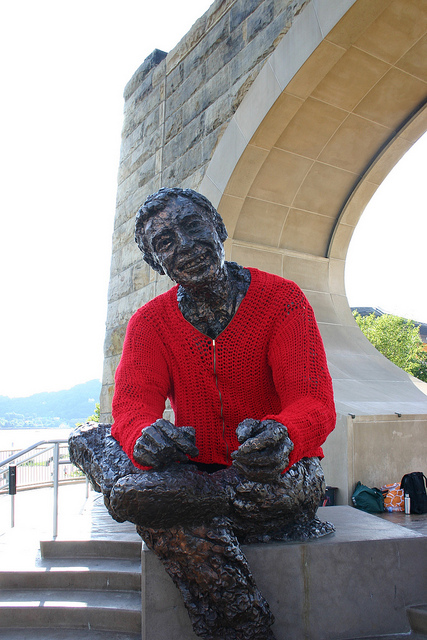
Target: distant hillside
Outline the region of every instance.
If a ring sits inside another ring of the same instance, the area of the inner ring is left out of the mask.
[[[65,423],[70,426],[74,426],[76,422],[82,422],[94,413],[95,403],[100,401],[101,382],[97,380],[93,380],[75,386],[70,389],[56,392],[45,392],[22,398],[11,398],[4,396],[0,396],[0,426],[22,428],[33,426],[57,426],[61,423]]]

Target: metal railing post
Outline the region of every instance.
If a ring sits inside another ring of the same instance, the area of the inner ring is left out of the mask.
[[[59,476],[59,442],[54,442],[53,461],[53,524],[53,539],[56,539],[58,532],[58,498]]]
[[[17,488],[16,483],[16,465],[10,465],[8,470],[9,474],[8,483],[9,489],[9,493],[11,497],[11,528],[14,528],[15,524],[15,497]]]

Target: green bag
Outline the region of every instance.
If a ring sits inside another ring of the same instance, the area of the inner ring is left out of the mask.
[[[359,509],[369,513],[380,513],[384,511],[384,498],[382,492],[376,488],[370,488],[364,485],[359,481],[356,485],[355,489],[352,495],[352,501],[354,506]]]

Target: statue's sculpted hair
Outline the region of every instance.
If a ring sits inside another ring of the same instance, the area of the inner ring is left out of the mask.
[[[143,259],[155,270],[161,274],[165,274],[162,268],[155,259],[145,235],[144,225],[151,217],[164,210],[170,201],[179,197],[183,197],[188,199],[195,203],[213,223],[221,241],[224,242],[227,238],[227,231],[220,215],[215,208],[207,198],[201,194],[191,189],[171,188],[164,187],[148,197],[138,211],[135,223],[135,241],[143,255]]]

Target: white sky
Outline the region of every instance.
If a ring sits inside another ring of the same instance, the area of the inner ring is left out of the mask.
[[[24,396],[39,392],[64,389],[93,378],[101,378],[109,270],[123,105],[122,90],[137,68],[156,47],[169,52],[210,5],[212,0],[119,0],[76,0],[72,2],[53,0],[7,0],[0,7],[0,47],[3,94],[0,110],[1,167],[0,300],[0,334],[2,341],[0,368],[0,395]],[[378,203],[378,212],[365,212],[352,245],[347,275],[350,303],[376,306],[427,322],[427,299],[422,289],[425,266],[425,177],[420,174],[427,155],[427,137],[405,175],[393,179],[390,200]],[[418,199],[408,208],[408,193],[419,189]],[[414,185],[408,182],[418,172]],[[396,204],[403,193],[404,203]]]
[[[379,307],[388,313],[427,323],[427,300],[425,280],[427,276],[426,262],[427,250],[427,134],[423,135],[411,148],[387,176],[368,204],[353,234],[346,260],[346,289],[350,306],[368,306]]]

